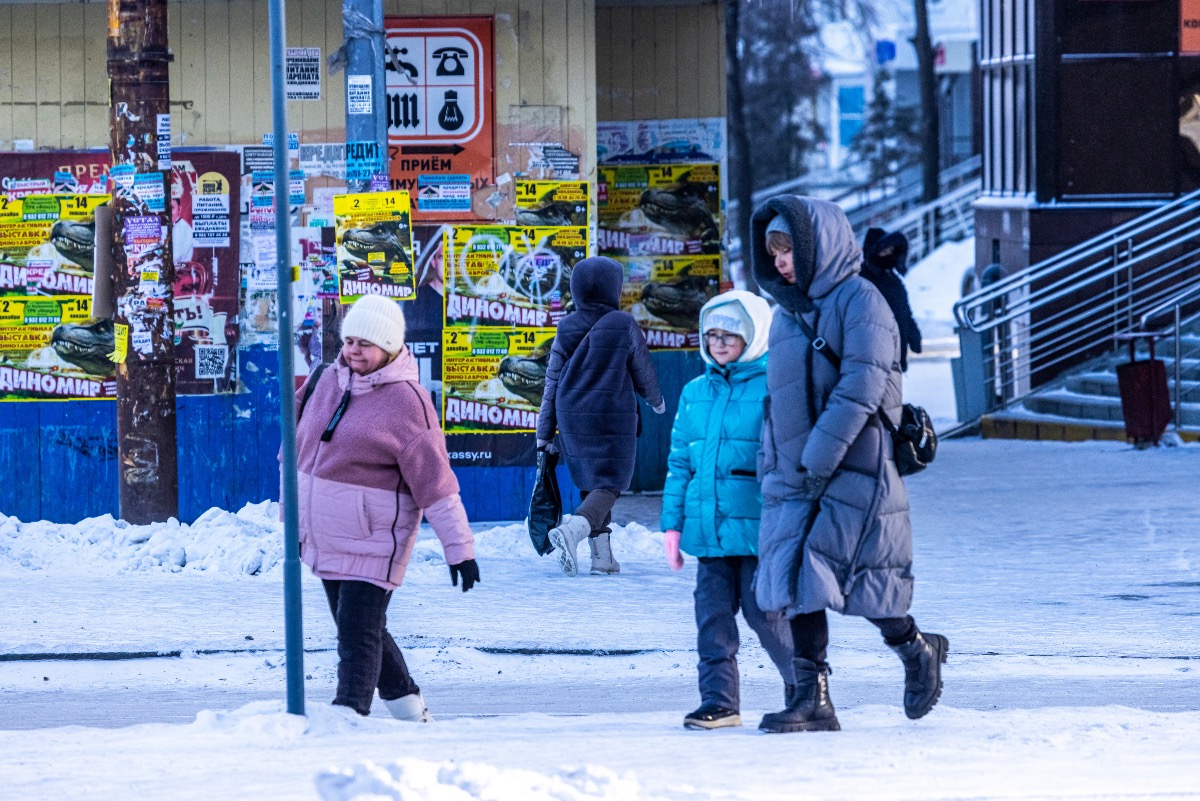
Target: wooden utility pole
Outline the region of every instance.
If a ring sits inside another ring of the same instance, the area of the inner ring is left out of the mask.
[[[920,120],[923,186],[922,201],[926,203],[936,200],[940,192],[940,151],[939,112],[937,92],[937,80],[934,61],[934,51],[931,38],[927,0],[914,0],[916,29],[913,42],[917,57],[921,116]]]
[[[744,71],[739,47],[740,33],[740,0],[728,0],[725,4],[725,37],[728,122],[731,145],[731,181],[734,196],[738,203],[738,214],[734,224],[740,243],[744,288],[758,295],[759,290],[752,266],[753,245],[751,220],[753,213],[753,182],[751,149],[744,104]]]
[[[173,299],[174,268],[171,236],[170,135],[167,21],[167,0],[108,0],[108,72],[110,80],[110,149],[114,220],[112,245],[117,353],[125,349],[125,359],[117,368],[119,495],[121,517],[138,525],[178,516]]]

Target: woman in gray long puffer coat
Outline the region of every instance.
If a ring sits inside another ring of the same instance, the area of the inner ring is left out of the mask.
[[[904,705],[910,719],[926,715],[941,694],[940,664],[945,661],[949,642],[941,635],[920,632],[908,613],[912,596],[912,543],[906,489],[894,462],[891,438],[880,417],[881,412],[897,425],[901,411],[900,341],[897,324],[882,294],[858,274],[862,257],[849,222],[838,205],[806,197],[779,196],[767,201],[753,215],[753,272],[758,282],[778,303],[769,339],[768,391],[759,468],[763,489],[756,596],[762,610],[783,611],[790,619],[795,649],[796,688],[785,711],[766,715],[759,727],[769,733],[840,729],[828,692],[826,609],[870,619],[901,658],[906,671]]]

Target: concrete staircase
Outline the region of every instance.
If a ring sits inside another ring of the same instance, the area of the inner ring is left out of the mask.
[[[983,416],[980,421],[980,433],[986,438],[1036,439],[1064,441],[1080,441],[1093,439],[1122,441],[1126,440],[1116,369],[1118,365],[1128,361],[1128,348],[1122,348],[1082,366],[1029,395],[1012,407]],[[1180,408],[1181,438],[1187,441],[1200,441],[1200,333],[1183,334]],[[1158,339],[1156,355],[1166,363],[1170,396],[1174,405],[1174,337]],[[1138,347],[1138,359],[1149,358],[1148,347],[1143,344]]]

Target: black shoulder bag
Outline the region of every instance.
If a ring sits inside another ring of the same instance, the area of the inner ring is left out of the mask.
[[[895,462],[900,476],[906,476],[921,472],[935,459],[938,441],[930,417],[922,407],[905,403],[902,408],[900,426],[895,426],[882,409],[878,409],[878,418],[892,438]],[[810,341],[813,349],[824,356],[834,368],[840,371],[841,358],[798,313],[795,318]]]

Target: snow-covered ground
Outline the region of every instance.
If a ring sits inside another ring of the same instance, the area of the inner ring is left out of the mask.
[[[937,430],[944,431],[956,425],[957,416],[950,363],[951,358],[958,355],[958,341],[954,332],[953,305],[959,299],[963,272],[974,263],[974,237],[955,242],[948,242],[911,267],[905,279],[915,320],[922,332],[923,353],[909,355],[909,369],[904,378],[905,401],[923,406],[931,416]]]
[[[753,729],[760,713],[780,707],[780,681],[748,632],[741,661],[745,728],[714,733],[686,732],[679,721],[696,704],[691,599],[695,562],[676,575],[664,566],[652,516],[618,529],[614,547],[624,567],[619,577],[562,578],[553,559],[535,556],[520,525],[478,527],[483,583],[466,595],[451,587],[435,541],[426,535],[388,618],[438,721],[421,727],[376,716],[363,720],[328,706],[335,681],[334,631],[316,581],[304,580],[308,719],[285,715],[280,535],[271,503],[209,514],[194,526],[127,527],[105,518],[67,526],[0,519],[0,579],[5,591],[0,630],[0,798],[390,798],[418,801],[581,799],[1004,798],[1200,798],[1200,528],[1194,523],[1197,446],[1137,452],[1123,445],[952,441],[929,471],[910,480],[915,534],[918,623],[950,636],[951,654],[942,701],[926,719],[910,723],[900,710],[901,666],[867,623],[833,616],[831,693],[844,729],[841,733],[766,737]],[[31,654],[94,655],[181,654],[128,660],[30,660]]]

